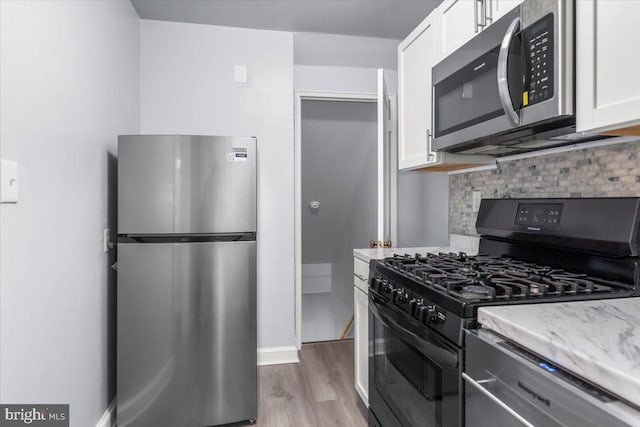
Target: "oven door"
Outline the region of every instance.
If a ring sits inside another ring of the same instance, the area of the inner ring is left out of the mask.
[[[460,350],[435,333],[413,321],[392,308],[386,307],[379,296],[370,290],[369,297],[369,353],[370,426],[390,427],[397,426],[409,427],[454,426],[461,426],[460,371],[459,373]]]

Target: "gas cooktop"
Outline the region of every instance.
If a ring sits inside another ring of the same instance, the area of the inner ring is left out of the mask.
[[[453,316],[461,326],[474,321],[478,306],[614,298],[640,295],[640,198],[585,198],[581,199],[506,199],[482,200],[475,227],[481,236],[478,255],[472,256],[462,253],[399,255],[371,262],[369,288],[380,302],[432,328],[444,328]]]
[[[470,256],[461,253],[414,255],[395,255],[384,260],[384,265],[397,271],[425,287],[432,287],[458,299],[470,302],[512,300],[533,298],[538,299],[566,295],[577,295],[623,291],[628,289],[627,284],[581,273],[576,273],[556,268],[529,263],[511,258],[485,255]]]

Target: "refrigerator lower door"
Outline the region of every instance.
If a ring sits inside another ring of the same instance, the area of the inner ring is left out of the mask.
[[[257,418],[256,269],[256,241],[236,241],[231,242],[180,243],[122,243],[118,245],[118,272],[117,415],[118,427],[203,427]]]

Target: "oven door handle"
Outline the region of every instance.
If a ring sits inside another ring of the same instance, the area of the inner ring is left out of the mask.
[[[456,349],[434,333],[426,329],[418,330],[418,327],[403,319],[398,315],[385,309],[377,300],[379,298],[369,289],[369,308],[373,314],[382,324],[393,332],[403,340],[407,342],[435,362],[449,366],[453,368],[458,368],[458,357]]]
[[[508,85],[508,62],[509,52],[514,36],[517,31],[520,24],[520,17],[516,17],[510,24],[505,34],[501,44],[498,57],[497,74],[497,80],[499,96],[504,112],[510,121],[514,126],[518,126],[520,123],[520,118],[513,106]]]

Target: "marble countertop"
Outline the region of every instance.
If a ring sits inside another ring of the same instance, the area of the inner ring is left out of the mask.
[[[396,254],[408,254],[413,255],[417,253],[423,254],[427,253],[452,252],[459,252],[464,250],[453,248],[448,246],[444,247],[436,246],[431,246],[427,247],[392,248],[376,248],[354,249],[353,253],[354,257],[358,258],[366,262],[369,262],[373,259],[382,259],[386,257],[390,257]],[[470,255],[472,254],[467,251],[464,251]]]
[[[555,364],[594,383],[640,408],[640,298],[621,298],[617,299],[560,303],[532,304],[479,308],[478,313],[478,321],[486,328],[494,331],[549,360]]]

